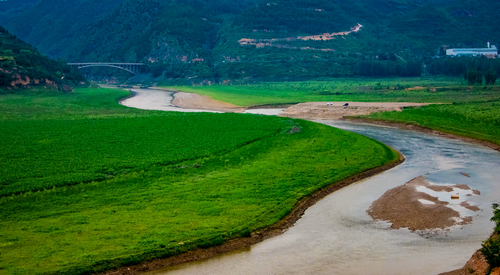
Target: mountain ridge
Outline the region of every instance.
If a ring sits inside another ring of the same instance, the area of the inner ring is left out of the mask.
[[[64,21],[64,15],[55,25],[56,32],[62,32],[58,26],[65,22],[74,31],[56,35],[49,34],[47,39],[40,39],[40,31],[36,26],[28,32],[19,32],[21,38],[25,37],[36,46],[41,45],[42,52],[73,61],[105,61],[144,62],[149,64],[147,72],[154,78],[240,78],[265,76],[347,76],[356,74],[355,67],[368,61],[384,61],[386,56],[397,56],[390,61],[399,66],[437,56],[449,47],[478,47],[489,41],[496,45],[500,38],[491,22],[498,22],[500,16],[494,11],[500,9],[500,3],[492,0],[480,0],[473,3],[463,0],[394,0],[390,1],[370,0],[366,1],[354,0],[349,2],[321,0],[276,0],[272,1],[196,0],[181,1],[173,0],[106,0],[104,4],[114,8],[97,12],[95,18],[84,22]],[[24,25],[41,22],[25,16],[37,12],[35,6],[13,20],[8,26],[15,26],[14,33]],[[72,0],[68,3],[87,5],[86,11],[92,11],[91,4],[97,0]],[[40,0],[36,7],[47,5],[56,0]],[[362,26],[357,32],[346,33],[358,24]],[[44,17],[54,17],[55,12],[45,12]],[[54,41],[49,47],[45,42],[49,40]],[[16,20],[25,21],[21,26]]]

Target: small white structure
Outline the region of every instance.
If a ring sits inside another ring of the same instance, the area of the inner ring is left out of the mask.
[[[463,48],[447,49],[446,51],[446,55],[449,56],[479,56],[483,55],[491,58],[499,56],[498,55],[498,50],[496,46],[494,45],[490,45],[490,41],[489,43],[488,41],[487,48]]]

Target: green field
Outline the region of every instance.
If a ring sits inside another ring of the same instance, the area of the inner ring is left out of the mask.
[[[431,105],[418,108],[407,108],[400,112],[388,112],[374,113],[364,117],[366,118],[392,122],[408,123],[438,130],[449,133],[491,142],[500,145],[500,100],[496,101],[471,103],[463,103],[440,105]]]
[[[440,78],[432,77],[428,78],[421,77],[417,78],[353,79],[330,79],[322,81],[271,82],[256,84],[217,85],[207,86],[174,86],[169,88],[181,91],[196,93],[208,96],[214,99],[231,103],[240,106],[253,106],[258,105],[324,101],[351,101],[374,102],[430,102],[441,103],[462,102],[500,98],[500,86],[467,86],[463,84],[463,80],[458,78]],[[421,89],[407,90],[415,87],[422,87]]]
[[[242,114],[178,113],[135,110],[118,105],[116,100],[127,95],[124,91],[100,89],[81,89],[72,94],[55,96],[8,95],[0,97],[1,149],[2,172],[0,176],[0,274],[87,274],[155,258],[175,255],[195,248],[213,246],[275,223],[291,211],[298,200],[323,187],[350,176],[397,159],[399,155],[386,146],[363,136],[307,121],[284,118]]]

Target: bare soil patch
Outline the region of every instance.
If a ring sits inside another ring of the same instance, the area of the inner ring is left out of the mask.
[[[308,102],[310,103],[300,103],[287,108],[281,116],[284,116],[293,118],[310,119],[332,119],[336,120],[351,116],[366,115],[377,112],[388,111],[402,111],[402,108],[407,107],[418,107],[428,105],[430,103],[418,103],[398,102]],[[346,103],[348,103],[348,106],[342,106]]]
[[[422,175],[412,180],[401,186],[389,190],[373,203],[367,213],[376,220],[384,220],[390,222],[392,229],[408,228],[410,231],[442,229],[456,225],[464,225],[472,222],[472,217],[468,216],[462,217],[460,213],[449,207],[449,202],[440,200],[436,197],[424,192],[419,191],[417,187],[425,187],[436,192],[444,192],[452,194],[455,188],[466,190],[471,190],[468,186],[460,185],[445,186],[431,185]],[[470,205],[468,202],[464,201],[459,205],[473,211],[481,210],[476,206]]]
[[[241,107],[234,105],[230,103],[220,101],[212,99],[209,97],[193,93],[178,92],[174,94],[174,98],[172,102],[174,105],[182,108],[193,109],[197,109],[217,111],[226,112],[234,112],[239,113],[244,112],[246,108]]]
[[[479,249],[477,252],[475,252],[463,268],[461,269],[456,270],[439,274],[440,275],[462,275],[471,274],[480,275],[484,275],[488,274],[489,265],[486,261],[486,260]]]

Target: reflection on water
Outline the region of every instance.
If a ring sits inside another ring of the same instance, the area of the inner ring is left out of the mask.
[[[460,268],[491,234],[494,224],[488,220],[492,215],[491,204],[500,198],[499,177],[500,153],[489,149],[455,140],[451,140],[415,132],[386,127],[334,121],[322,121],[322,123],[366,135],[387,144],[403,153],[408,158],[404,163],[395,168],[342,189],[328,196],[307,210],[302,218],[284,234],[255,245],[248,249],[197,262],[176,266],[169,269],[153,272],[148,274],[366,274],[435,274]],[[426,178],[437,184],[450,184],[465,183],[473,189],[481,190],[481,195],[468,198],[470,202],[483,210],[473,213],[474,221],[469,225],[451,228],[449,232],[434,234],[416,234],[405,229],[389,230],[387,222],[373,221],[366,212],[372,202],[388,190],[403,184],[420,175],[426,175]],[[459,174],[466,173],[470,178]]]

